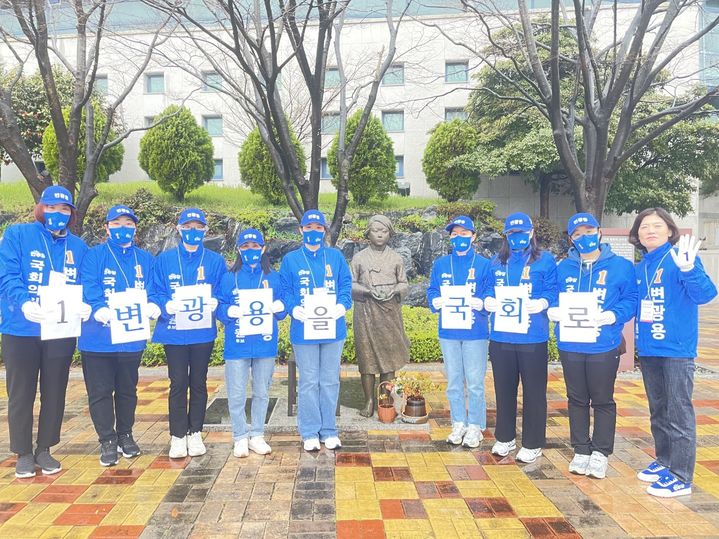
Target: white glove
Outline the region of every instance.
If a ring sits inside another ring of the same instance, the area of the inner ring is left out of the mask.
[[[20,307],[26,319],[32,322],[39,323],[43,322],[45,319],[45,313],[39,304],[33,301],[27,301]]]
[[[551,307],[547,309],[547,315],[549,319],[550,320],[554,322],[559,322],[561,319],[561,315],[559,307]]]
[[[154,303],[148,303],[147,306],[147,315],[150,319],[155,320],[159,318],[161,314],[161,310],[159,306]]]
[[[274,314],[279,313],[285,311],[285,306],[283,302],[279,300],[274,300],[270,307],[270,311]]]
[[[211,312],[214,312],[217,308],[219,303],[217,299],[212,297],[208,300],[207,305],[208,305]]]
[[[498,311],[500,306],[498,300],[495,298],[490,296],[490,297],[485,298],[484,303],[484,309],[491,313],[496,312]]]
[[[233,305],[227,308],[227,316],[230,318],[237,319],[241,318],[242,314],[242,311],[240,307],[236,305]]]
[[[597,326],[612,325],[616,322],[616,315],[611,311],[603,311],[599,313],[596,319]]]
[[[343,318],[346,313],[346,308],[341,304],[336,304],[335,307],[335,311],[334,316],[335,320]]]
[[[692,270],[694,267],[695,260],[702,242],[695,237],[688,235],[682,235],[676,246],[679,252],[675,252],[673,248],[670,251],[673,259],[680,271],[685,272]]]
[[[446,301],[445,298],[441,297],[437,297],[432,300],[432,307],[436,310],[440,310],[444,305]]]
[[[469,304],[473,310],[481,311],[483,307],[483,301],[479,298],[475,297],[471,297],[469,301]]]
[[[548,301],[543,298],[538,299],[532,299],[528,300],[527,305],[527,312],[530,314],[535,314],[539,313],[548,308]]]
[[[90,305],[83,302],[77,312],[83,322],[86,322],[90,317],[92,312],[92,308]]]
[[[306,319],[306,315],[305,310],[302,306],[297,306],[293,308],[292,313],[292,317],[299,321],[304,323]]]
[[[170,315],[174,315],[178,313],[182,310],[183,306],[182,302],[173,299],[167,302],[165,306],[165,309]]]
[[[98,322],[103,325],[108,325],[112,318],[112,311],[107,307],[102,307],[96,311],[94,315],[94,319]]]

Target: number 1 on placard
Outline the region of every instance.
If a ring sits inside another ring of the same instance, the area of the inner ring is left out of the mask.
[[[66,317],[66,313],[65,300],[61,300],[57,303],[60,307],[60,318],[58,322],[60,324],[66,324],[67,322]]]

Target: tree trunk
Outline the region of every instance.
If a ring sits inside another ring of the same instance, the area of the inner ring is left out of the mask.
[[[542,172],[538,172],[538,177],[540,201],[540,218],[549,219],[549,208],[552,178],[551,175]]]

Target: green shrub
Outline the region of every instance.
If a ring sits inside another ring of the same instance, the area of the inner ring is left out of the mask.
[[[541,248],[553,250],[558,246],[560,241],[563,237],[563,233],[558,225],[548,219],[536,216],[533,216],[532,220],[536,237]]]
[[[430,219],[426,219],[418,214],[411,214],[397,219],[396,227],[400,230],[405,230],[411,232],[429,232],[441,227],[445,224],[443,217],[438,217]]]
[[[496,231],[503,231],[503,223],[494,216],[496,206],[491,200],[475,200],[471,201],[461,201],[443,203],[437,206],[437,213],[445,217],[445,221],[449,221],[454,218],[460,215],[466,215],[474,219],[476,228],[486,227]]]

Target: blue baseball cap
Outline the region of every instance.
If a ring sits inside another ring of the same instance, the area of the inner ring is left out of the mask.
[[[305,226],[312,223],[317,223],[327,228],[326,220],[324,214],[320,211],[316,209],[306,210],[301,220],[300,226]]]
[[[188,208],[183,210],[179,217],[178,222],[179,226],[185,224],[189,222],[196,221],[202,223],[203,225],[207,225],[205,213],[201,210],[197,208]]]
[[[511,230],[529,231],[533,229],[533,224],[531,218],[527,214],[520,212],[516,212],[511,214],[505,219],[504,230],[505,233]]]
[[[571,236],[576,229],[580,226],[586,226],[599,228],[600,224],[592,214],[583,212],[582,213],[578,213],[569,218],[567,225],[567,233]]]
[[[75,205],[73,203],[73,197],[69,190],[61,186],[55,185],[48,187],[43,191],[39,202],[46,205],[66,204],[75,209]]]
[[[254,228],[250,228],[240,232],[237,238],[236,243],[238,247],[252,240],[262,246],[266,244],[262,233],[258,230]]]
[[[451,233],[452,229],[456,226],[460,226],[464,228],[473,232],[476,232],[475,226],[472,219],[467,216],[461,215],[454,218],[445,228],[446,231]]]
[[[132,219],[136,224],[139,220],[133,210],[127,206],[123,205],[116,205],[111,207],[107,214],[106,218],[106,222],[114,220],[122,216],[126,216]]]

